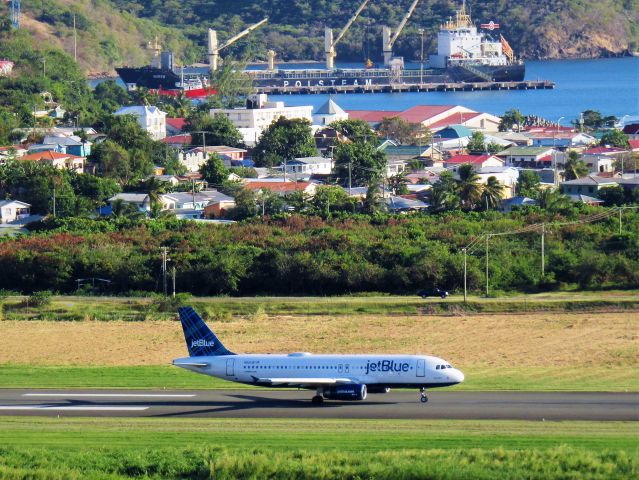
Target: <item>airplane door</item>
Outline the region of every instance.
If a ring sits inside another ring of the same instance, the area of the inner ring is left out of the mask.
[[[343,373],[343,366],[342,364],[338,364],[338,373]]]
[[[349,364],[345,364],[344,367],[344,373],[350,373]]]
[[[226,364],[226,375],[229,376],[234,376],[234,359],[227,359]]]
[[[425,375],[425,360],[421,359],[418,359],[417,361],[416,376],[419,377],[424,377]]]

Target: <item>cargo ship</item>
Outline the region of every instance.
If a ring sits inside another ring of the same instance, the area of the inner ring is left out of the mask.
[[[256,88],[280,87],[324,87],[386,85],[411,85],[490,82],[522,82],[525,76],[525,64],[515,57],[513,50],[503,36],[494,32],[499,29],[499,24],[492,22],[477,27],[466,10],[465,2],[448,21],[441,25],[437,39],[437,53],[430,55],[425,67],[405,69],[403,57],[392,57],[392,46],[408,18],[417,4],[416,0],[402,23],[393,36],[387,26],[384,30],[384,66],[377,68],[328,68],[333,66],[332,60],[336,43],[332,39],[332,31],[328,28],[326,38],[327,68],[308,69],[280,69],[275,67],[274,52],[270,51],[267,69],[245,71],[252,79]],[[175,90],[188,90],[190,85],[198,84],[200,89],[209,89],[209,72],[217,66],[217,43],[211,47],[211,32],[209,32],[209,58],[210,68],[188,68],[178,72],[172,67],[173,57],[171,52],[156,53],[159,64],[140,68],[123,67],[115,69],[129,89],[141,87],[166,91]],[[348,28],[356,16],[349,21]],[[338,39],[344,35],[342,30]]]

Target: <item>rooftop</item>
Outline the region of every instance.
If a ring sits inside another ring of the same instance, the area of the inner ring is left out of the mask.
[[[480,165],[492,158],[499,160],[500,162],[504,161],[492,155],[488,154],[482,155],[457,155],[452,157],[445,161],[445,163],[450,164],[469,164]]]

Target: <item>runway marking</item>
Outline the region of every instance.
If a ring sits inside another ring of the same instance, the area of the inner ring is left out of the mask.
[[[35,410],[58,411],[134,411],[143,411],[148,409],[150,407],[105,406],[68,406],[46,405],[32,405],[28,406],[24,405],[18,405],[12,406],[8,405],[0,406],[0,410],[32,411]]]
[[[93,397],[126,398],[188,398],[195,397],[195,394],[89,394],[81,393],[77,394],[69,393],[27,393],[22,396],[29,397]]]

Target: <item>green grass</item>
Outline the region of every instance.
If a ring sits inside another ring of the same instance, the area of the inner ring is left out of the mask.
[[[393,478],[417,479],[494,478],[498,477],[551,479],[580,478],[636,478],[638,472],[636,422],[540,422],[504,421],[234,419],[150,419],[3,417],[0,421],[0,478],[206,478],[287,478]]]
[[[97,366],[93,367],[77,366],[43,366],[9,365],[0,365],[0,388],[127,388],[186,389],[253,388],[247,386],[193,373],[171,366],[129,366],[115,367]],[[639,391],[639,376],[632,367],[624,368],[604,367],[582,368],[523,367],[511,368],[483,367],[464,367],[466,378],[463,384],[450,388],[467,391],[493,391],[497,390],[536,391]]]
[[[221,320],[235,316],[272,315],[341,315],[376,314],[414,315],[421,314],[455,314],[464,312],[493,313],[553,311],[561,312],[584,311],[639,310],[639,291],[606,291],[602,292],[558,292],[530,295],[517,295],[495,298],[486,298],[470,295],[466,304],[461,295],[454,295],[445,300],[437,299],[424,300],[416,296],[353,296],[331,297],[245,297],[239,298],[221,297],[193,298],[190,303],[207,319],[213,318]],[[91,320],[105,321],[114,320],[138,321],[175,318],[175,311],[158,311],[157,302],[147,298],[57,296],[49,306],[35,308],[26,306],[25,297],[10,297],[4,301],[2,319],[21,320],[27,319],[68,321]]]

